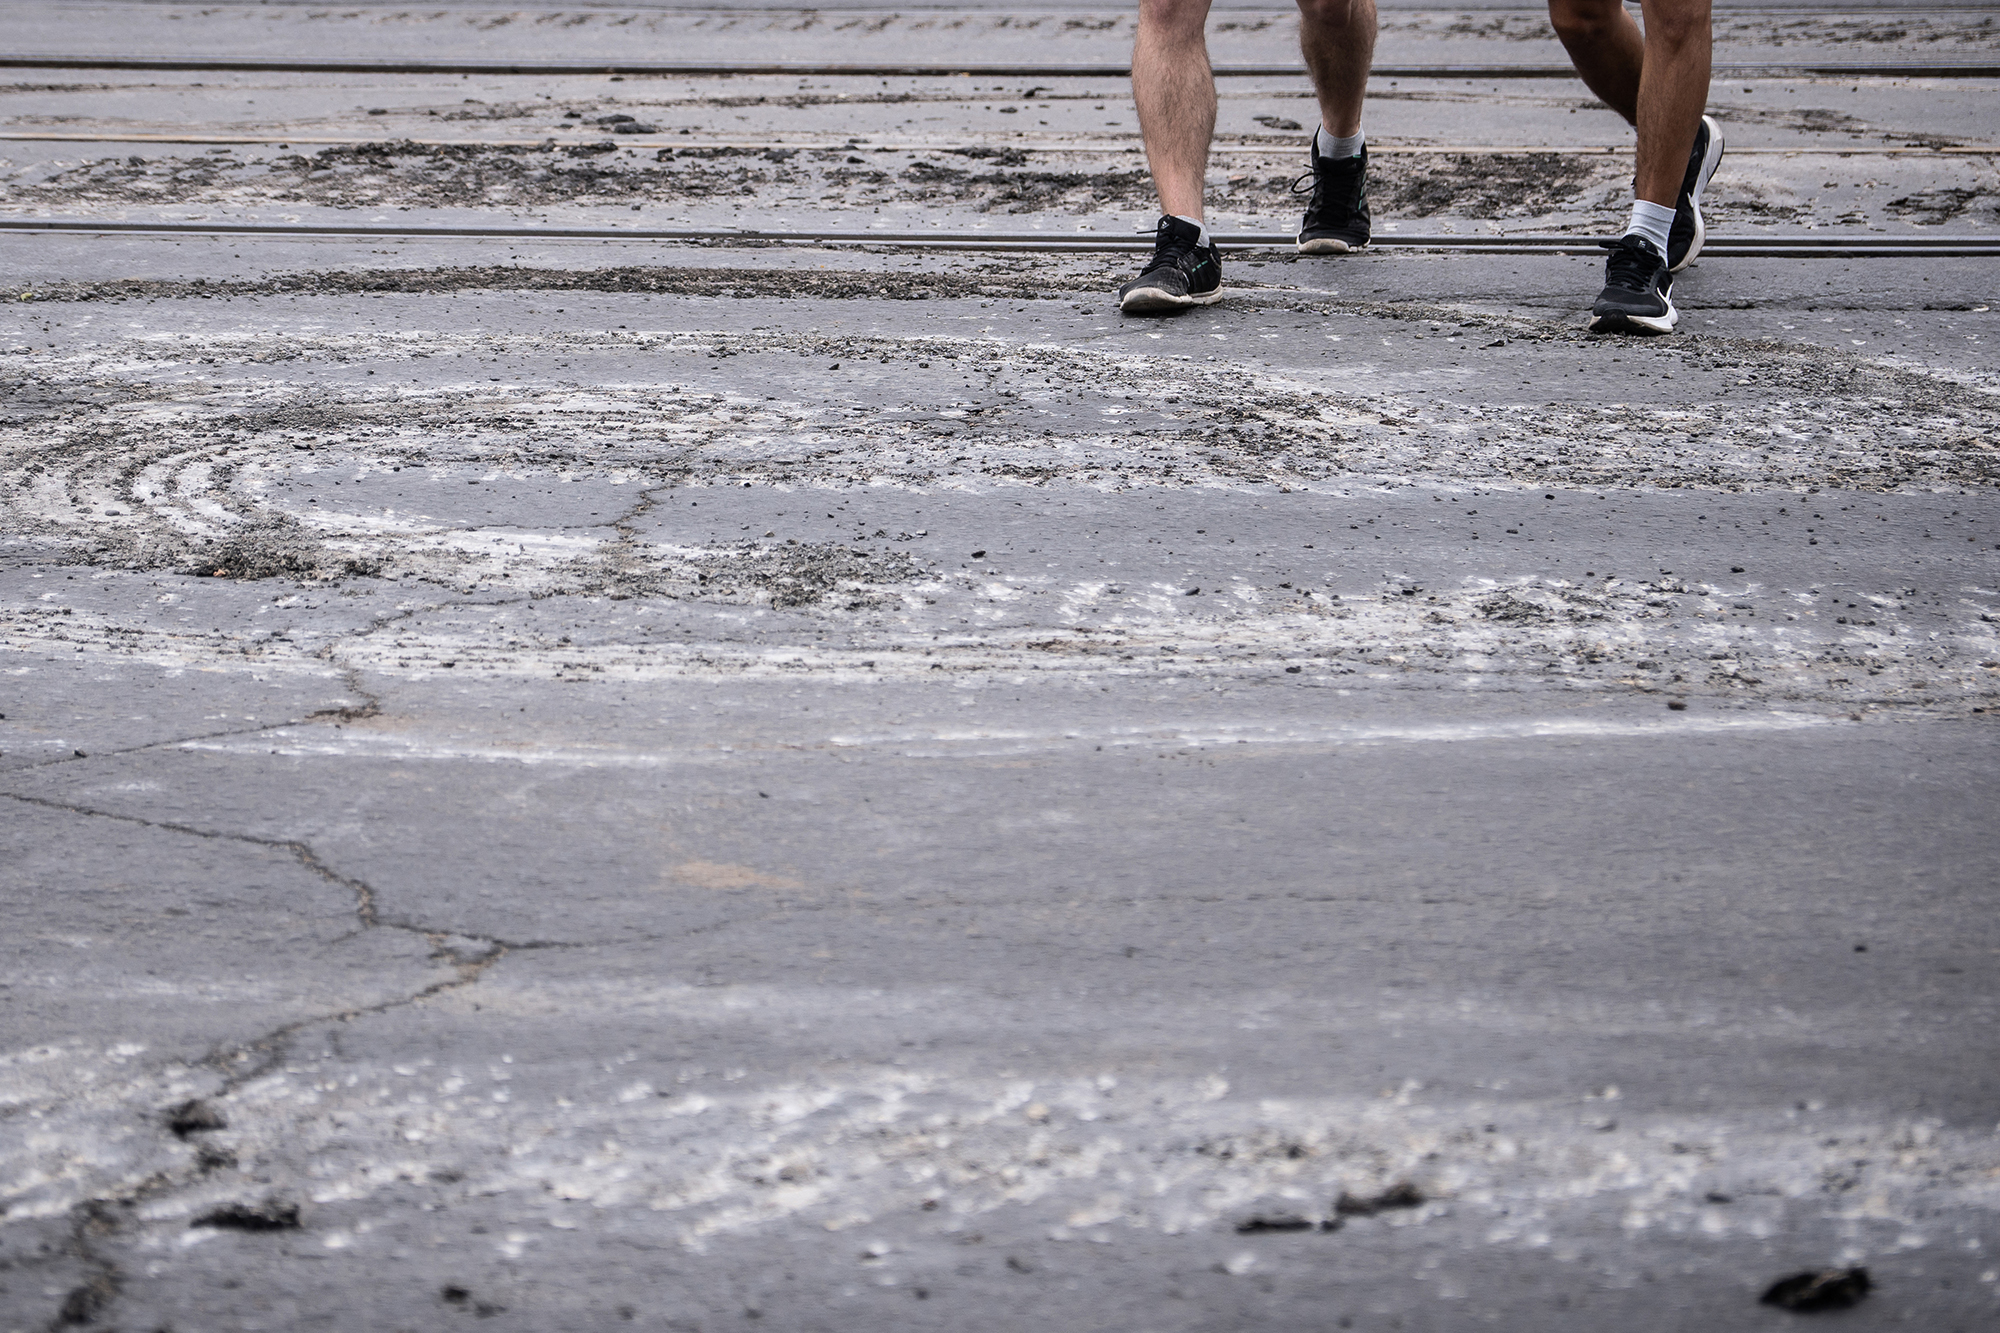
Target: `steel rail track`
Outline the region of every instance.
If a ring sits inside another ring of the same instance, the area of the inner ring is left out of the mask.
[[[944,231],[756,230],[737,228],[629,228],[407,225],[403,224],[287,224],[0,218],[0,232],[190,236],[328,237],[428,239],[609,240],[691,244],[867,246],[924,251],[971,250],[1064,252],[1143,251],[1153,244],[1150,234]],[[2000,236],[1827,236],[1715,237],[1706,242],[1704,257],[1956,257],[2000,257]],[[1595,253],[1598,237],[1557,235],[1387,234],[1375,236],[1373,249],[1429,249],[1498,254]],[[1216,243],[1233,249],[1292,250],[1296,238],[1284,233],[1217,233]]]
[[[700,140],[671,135],[623,136],[612,142],[601,137],[567,139],[548,136],[532,139],[445,139],[374,135],[326,136],[273,134],[255,135],[0,131],[0,142],[49,143],[146,143],[200,145],[355,146],[371,144],[412,145],[425,148],[562,148],[615,142],[618,147],[637,149],[675,148],[693,151],[731,150],[880,151],[951,154],[973,149],[1076,154],[1131,154],[1140,151],[1136,128],[1131,138],[1111,141],[1057,142],[996,137],[975,143],[905,141],[860,143],[852,140],[799,141],[794,139]],[[1564,146],[1542,145],[1402,145],[1370,139],[1369,149],[1372,156],[1513,156],[1529,154],[1575,157],[1603,157],[1632,153],[1631,145]],[[1730,157],[1815,155],[1847,157],[1860,156],[1987,157],[2000,155],[2000,145],[1958,145],[1942,146],[1879,145],[1875,146],[1786,145],[1729,148]],[[1303,141],[1295,137],[1281,143],[1212,143],[1211,153],[1300,155]]]
[[[1127,62],[1055,64],[1042,62],[900,62],[856,63],[716,61],[660,61],[617,59],[517,60],[493,59],[391,59],[358,57],[0,54],[0,69],[96,69],[150,72],[195,72],[522,75],[905,77],[1129,77]],[[1760,61],[1716,63],[1713,73],[1728,77],[1837,77],[2000,78],[2000,62],[1870,61]],[[1575,79],[1575,70],[1569,64],[1471,63],[1375,65],[1370,77],[1422,79]],[[1217,77],[1305,77],[1302,63],[1234,63],[1214,66]]]

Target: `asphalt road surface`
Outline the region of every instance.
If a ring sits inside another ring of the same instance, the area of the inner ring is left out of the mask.
[[[1228,256],[1227,302],[1174,321],[1120,320],[1111,295],[1135,253],[548,238],[549,227],[1011,231],[1119,241],[1153,220],[1128,92],[1116,78],[0,71],[0,223],[141,221],[196,230],[0,236],[0,1330],[952,1330],[1411,1330],[1988,1329],[2000,1315],[2000,1043],[1996,1043],[2000,516],[1993,257],[1709,258],[1676,284],[1682,332],[1640,342],[1581,331],[1631,171],[1627,131],[1565,79],[1378,79],[1367,114],[1385,235],[1576,237],[1574,250]],[[1130,14],[1083,5],[1023,11],[103,4],[0,6],[9,53],[1116,62],[1130,49]],[[1861,74],[1716,82],[1731,150],[1710,196],[1715,237],[2000,238],[1993,79]],[[1718,10],[1719,61],[1993,62],[1992,9]],[[1286,231],[1309,104],[1301,79],[1227,79],[1212,214],[1224,230]],[[1539,13],[1484,7],[1384,10],[1383,64],[1560,62]],[[1851,1312],[1812,1317],[1758,1302],[1777,1278],[1856,1265],[1873,1285]],[[1285,14],[1217,8],[1218,61],[1291,60]],[[519,227],[509,238],[201,233],[234,224]]]

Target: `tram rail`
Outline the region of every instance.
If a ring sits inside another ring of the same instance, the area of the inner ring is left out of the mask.
[[[259,237],[396,238],[412,240],[610,240],[703,245],[868,247],[920,251],[1141,252],[1154,244],[1150,233],[935,230],[881,230],[603,227],[125,221],[42,218],[0,218],[0,233]],[[1933,258],[2000,257],[2000,235],[1876,236],[1832,234],[1711,237],[1703,249],[1703,258]],[[1483,254],[1596,254],[1600,237],[1558,234],[1382,233],[1371,242],[1371,249],[1430,249]],[[1288,233],[1217,233],[1217,244],[1236,250],[1292,250],[1296,239]]]
[[[49,70],[117,70],[155,72],[596,76],[1008,77],[1047,78],[1130,77],[1130,63],[930,62],[660,61],[590,58],[542,60],[344,57],[0,53],[0,69]],[[2000,79],[2000,61],[1812,61],[1717,62],[1712,69],[1719,77]],[[1376,64],[1370,78],[1421,79],[1576,79],[1571,64],[1455,63],[1451,64]],[[1302,77],[1306,72],[1302,63],[1218,63],[1213,72],[1219,78]]]

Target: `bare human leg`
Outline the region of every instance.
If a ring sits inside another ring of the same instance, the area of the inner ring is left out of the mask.
[[[1215,124],[1217,99],[1203,29],[1211,0],[1142,0],[1133,60],[1133,88],[1146,152],[1163,214],[1157,228],[1154,255],[1138,277],[1118,288],[1120,312],[1137,315],[1173,314],[1223,299],[1220,255],[1203,225],[1205,169]]]
[[[1345,137],[1355,135],[1361,128],[1363,104],[1377,31],[1376,0],[1298,0],[1301,18],[1300,33],[1302,51],[1310,73],[1320,109],[1321,123],[1330,135]]]
[[[1643,34],[1618,0],[1550,0],[1551,22],[1588,88],[1637,128],[1633,213],[1624,234],[1610,246],[1605,285],[1592,306],[1590,327],[1593,332],[1655,334],[1672,332],[1679,318],[1671,297],[1674,273],[1698,256],[1704,236],[1699,194],[1723,153],[1719,127],[1704,118],[1711,62],[1711,0],[1642,0]],[[1703,145],[1699,161],[1691,161],[1697,142]]]
[[[1643,0],[1644,36],[1618,0],[1550,0],[1551,22],[1586,85],[1601,100],[1637,127],[1636,198],[1670,208],[1675,206],[1708,93],[1712,52],[1710,0]]]
[[[1203,31],[1211,0],[1141,0],[1138,30],[1133,57],[1133,89],[1148,162],[1164,215],[1202,219],[1204,175],[1216,117],[1216,94]]]
[[[1368,245],[1372,231],[1366,196],[1366,155],[1362,132],[1362,113],[1377,29],[1376,0],[1299,0],[1301,46],[1313,82],[1321,123],[1308,156],[1309,172],[1312,188],[1298,235],[1298,247],[1301,254],[1330,255],[1351,253]]]

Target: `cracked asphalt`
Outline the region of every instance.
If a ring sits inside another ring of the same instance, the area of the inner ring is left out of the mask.
[[[590,241],[0,235],[0,1123],[0,1329],[1019,1330],[1787,1328],[1798,1316],[1758,1300],[1788,1274],[1861,1265],[1873,1285],[1844,1328],[1985,1329],[2000,1303],[1995,877],[2000,600],[1992,259],[1705,259],[1676,285],[1683,331],[1654,341],[1592,339],[1580,327],[1628,165],[1621,131],[1564,81],[1399,83],[1373,91],[1387,228],[1575,232],[1575,254],[1230,255],[1227,302],[1173,322],[1120,320],[1110,298],[1130,256]],[[789,223],[1127,231],[1147,221],[1122,87],[1012,82],[180,75],[22,71],[0,84],[0,213],[12,218],[757,224],[778,195]],[[655,42],[666,58],[950,59],[975,38],[998,60],[1122,58],[1130,16],[1081,6],[1015,13],[5,4],[15,49],[592,54]],[[1989,81],[1761,79],[1717,89],[1734,151],[1716,183],[1715,230],[1981,236],[1996,224]],[[2000,40],[1985,10],[1725,10],[1719,59],[1973,59]],[[1297,87],[1230,83],[1214,182],[1226,226],[1278,231]],[[1535,12],[1384,9],[1384,62],[1561,59]],[[1289,59],[1290,18],[1218,8],[1217,59]],[[609,114],[654,125],[601,149]]]

